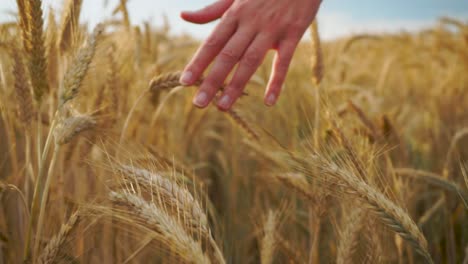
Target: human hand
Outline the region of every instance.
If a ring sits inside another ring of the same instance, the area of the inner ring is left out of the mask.
[[[321,0],[220,0],[208,6],[195,12],[182,12],[181,17],[185,20],[193,23],[204,24],[221,18],[215,29],[202,45],[184,70],[180,82],[186,85],[192,85],[201,77],[208,66],[213,62],[213,65],[209,73],[203,81],[193,101],[196,106],[204,108],[211,102],[233,68],[238,65],[233,77],[226,87],[217,104],[220,110],[229,110],[235,102],[242,94],[248,82],[262,62],[268,50],[275,48],[276,52],[271,76],[264,97],[265,104],[271,106],[275,104],[280,94],[282,86],[287,74],[289,66],[295,50],[304,33],[315,17],[320,4]]]

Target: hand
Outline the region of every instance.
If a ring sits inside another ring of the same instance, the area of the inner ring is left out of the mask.
[[[275,104],[278,98],[295,50],[304,33],[315,17],[320,4],[321,0],[220,0],[196,12],[182,12],[181,16],[185,20],[193,23],[202,24],[221,18],[213,32],[202,45],[185,69],[180,81],[186,85],[192,85],[201,77],[208,66],[213,62],[213,66],[201,85],[193,102],[198,107],[206,107],[213,99],[233,68],[238,65],[235,74],[225,89],[217,104],[220,110],[229,110],[242,93],[248,82],[262,62],[268,50],[272,49],[276,50],[272,73],[265,94],[264,101],[266,105],[271,106]]]

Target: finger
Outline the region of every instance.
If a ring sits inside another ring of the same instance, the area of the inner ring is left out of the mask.
[[[247,29],[244,30],[240,29],[233,36],[216,58],[213,66],[200,87],[198,95],[194,98],[194,104],[199,107],[206,107],[214,97],[221,86],[223,85],[226,78],[242,56],[254,37],[254,32]]]
[[[239,65],[232,79],[229,84],[226,88],[221,98],[218,103],[218,109],[225,111],[230,109],[237,99],[241,96],[244,89],[250,79],[254,74],[263,61],[264,58],[268,51],[272,46],[273,42],[272,38],[264,34],[257,36],[241,58]]]
[[[207,68],[229,40],[235,32],[237,27],[237,22],[230,18],[223,18],[210,35],[198,50],[192,59],[185,68],[181,77],[180,82],[185,85],[193,85],[201,76],[205,70]]]
[[[277,52],[274,59],[272,73],[267,88],[264,99],[265,104],[268,106],[273,106],[276,102],[281,92],[282,88],[284,82],[295,50],[298,44],[299,40],[291,39],[284,39],[278,46]]]
[[[203,24],[214,21],[214,20],[219,19],[230,6],[233,2],[233,0],[219,0],[214,3],[199,10],[195,11],[185,11],[181,13],[181,18],[189,22],[199,24]]]

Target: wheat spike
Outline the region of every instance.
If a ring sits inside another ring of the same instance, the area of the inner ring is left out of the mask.
[[[237,112],[233,109],[231,109],[226,112],[226,115],[232,119],[234,123],[238,125],[243,131],[245,131],[248,136],[252,139],[256,141],[260,141],[260,137],[259,136],[253,129],[245,119]]]
[[[30,38],[30,28],[28,16],[29,10],[29,2],[26,0],[16,0],[19,13],[19,26],[21,30],[22,39],[23,43],[23,49],[27,50],[26,49],[29,42],[30,44],[29,36]]]
[[[149,91],[152,92],[157,92],[159,91],[172,89],[181,86],[186,86],[182,84],[179,82],[182,72],[178,71],[175,72],[172,72],[160,75],[157,76],[152,79],[149,84]],[[198,86],[202,84],[204,80],[204,78],[202,77],[194,83],[193,86]],[[221,88],[220,86],[220,91],[224,91],[224,84]],[[248,95],[247,93],[243,92],[242,94],[243,96]]]
[[[299,194],[305,198],[309,200],[309,202],[316,204],[317,202],[316,196],[310,191],[309,184],[305,178],[302,174],[294,173],[287,173],[283,174],[279,174],[275,175],[275,179],[276,178],[285,186],[291,189],[296,191]]]
[[[48,63],[48,78],[49,84],[52,89],[56,89],[58,85],[59,65],[59,56],[57,46],[57,26],[55,18],[55,14],[54,9],[50,8],[47,22],[46,41],[45,39],[46,47],[46,52]],[[55,92],[57,91],[52,91]]]
[[[12,54],[14,61],[13,74],[15,77],[15,92],[17,103],[17,108],[19,119],[24,126],[29,127],[35,115],[34,105],[32,99],[31,91],[22,60],[18,51],[14,48],[12,48]]]
[[[41,5],[43,1],[39,0],[28,0],[28,9],[27,18],[28,22],[24,22],[23,26],[29,26],[27,41],[25,49],[29,58],[28,66],[35,100],[40,103],[43,95],[49,90],[49,85],[47,81],[47,65],[43,35],[43,14]]]
[[[261,245],[260,254],[261,260],[261,264],[269,264],[273,263],[273,261],[277,245],[276,236],[277,229],[278,225],[278,216],[275,212],[270,210],[267,215],[266,221],[264,222],[263,229],[263,236],[260,243]]]
[[[78,114],[67,118],[57,125],[57,126],[54,130],[55,142],[59,145],[63,145],[69,143],[72,139],[78,135],[83,132],[91,129],[95,127],[97,123],[95,119],[91,115]]]
[[[118,168],[124,175],[124,177],[129,177],[129,180],[132,180],[132,177],[137,177],[137,181],[142,184],[144,188],[150,188],[150,191],[154,192],[156,196],[160,196],[166,200],[166,202],[182,211],[191,224],[191,225],[195,227],[195,230],[200,229],[203,233],[208,234],[209,232],[208,223],[208,219],[202,207],[189,191],[184,188],[182,188],[174,182],[156,173],[154,173],[145,169],[127,165],[123,165]]]
[[[378,130],[374,124],[361,108],[359,107],[350,100],[348,102],[349,107],[356,113],[358,117],[361,121],[366,127],[370,131],[373,140],[379,140],[380,136],[378,132]]]
[[[73,36],[77,31],[79,24],[79,17],[81,12],[82,0],[68,0],[66,3],[64,10],[65,10],[61,21],[60,31],[59,35],[58,44],[62,53],[63,53],[69,50],[73,43]]]
[[[344,212],[344,220],[342,224],[344,228],[340,234],[340,238],[337,251],[337,259],[336,263],[339,264],[353,263],[353,257],[356,250],[358,241],[363,225],[365,214],[364,210],[361,208],[352,208],[347,212],[351,211],[350,213]]]
[[[81,216],[79,210],[72,214],[72,215],[67,222],[62,225],[58,234],[53,237],[48,243],[41,254],[38,259],[38,264],[46,264],[57,263],[57,259],[60,255],[60,253],[68,239],[70,235],[78,224],[79,224]]]
[[[310,160],[312,161],[312,165],[318,168],[323,176],[327,176],[335,178],[337,181],[345,183],[346,188],[344,191],[361,199],[367,203],[372,211],[390,228],[411,244],[416,251],[423,256],[428,263],[433,263],[427,248],[427,242],[424,236],[414,222],[406,212],[386,197],[380,192],[362,180],[352,172],[341,168],[335,163],[317,155],[313,155]]]
[[[155,77],[150,81],[149,88],[150,91],[153,92],[175,88],[179,86],[183,86],[184,85],[179,82],[182,72],[178,71],[179,72],[173,72],[161,75]],[[202,82],[202,80],[200,80],[194,85],[196,86],[200,85]]]
[[[318,28],[318,23],[316,18],[313,23],[311,25],[310,29],[312,48],[314,53],[311,60],[312,68],[312,79],[315,86],[318,86],[321,82],[323,78],[323,71],[324,66],[323,59],[321,43]]]
[[[82,48],[78,53],[73,63],[65,74],[62,85],[60,99],[60,106],[64,105],[66,102],[75,98],[78,93],[81,86],[83,80],[89,68],[89,66],[94,56],[99,38],[103,31],[103,25],[97,25],[92,34],[89,38],[86,47]]]
[[[461,188],[458,184],[447,179],[435,173],[419,170],[408,168],[397,168],[393,171],[398,175],[404,175],[419,180],[426,182],[430,184],[438,187],[444,189],[449,192],[460,197],[464,204],[468,206],[468,195],[466,191]]]
[[[165,240],[166,246],[187,262],[205,264],[211,263],[201,246],[200,242],[197,242],[177,220],[155,204],[147,201],[138,195],[123,191],[119,192],[110,192],[110,198],[113,202],[120,203],[124,203],[134,210],[136,215],[146,222],[149,226],[154,227],[155,231],[161,234]]]

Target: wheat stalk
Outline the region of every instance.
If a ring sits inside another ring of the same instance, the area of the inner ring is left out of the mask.
[[[453,137],[450,143],[449,148],[447,152],[447,156],[444,164],[443,175],[442,175],[445,179],[449,179],[450,175],[452,171],[452,164],[454,155],[456,152],[456,148],[458,144],[459,141],[466,137],[468,137],[468,126],[457,131]]]

